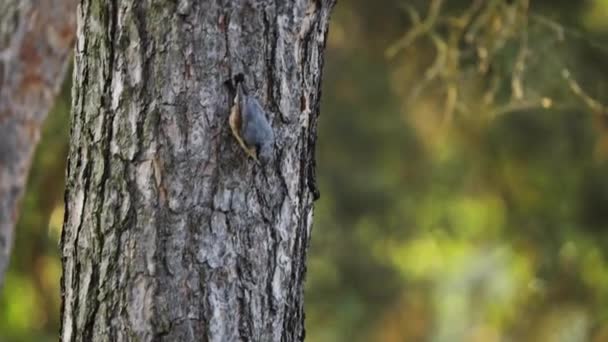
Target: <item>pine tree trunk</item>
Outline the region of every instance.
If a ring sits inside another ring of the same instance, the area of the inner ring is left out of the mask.
[[[72,51],[75,34],[75,0],[1,0],[0,5],[0,286],[7,267],[13,240],[13,230],[18,218],[19,204],[23,193],[34,151],[39,139],[39,132],[63,81]]]
[[[82,0],[79,7],[74,80],[71,142],[66,189],[66,212],[62,240],[63,268],[63,300],[61,341],[301,341],[304,337],[303,284],[315,197],[314,156],[325,39],[333,0],[223,1]],[[263,168],[248,158],[231,135],[228,120],[232,96],[224,82],[238,73],[244,73],[248,87],[257,95],[267,112],[276,136],[275,161]]]

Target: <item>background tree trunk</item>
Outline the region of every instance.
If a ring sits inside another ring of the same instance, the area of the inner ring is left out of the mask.
[[[0,4],[0,285],[7,267],[13,238],[13,231],[18,217],[19,205],[27,179],[28,171],[39,136],[41,126],[63,81],[72,51],[75,32],[75,16],[76,0],[3,0]]]
[[[62,341],[202,341],[298,341],[304,339],[303,284],[315,195],[314,156],[323,54],[332,0],[250,1],[199,1],[83,0],[79,6],[73,96],[71,147],[69,154],[65,220],[62,239],[63,271]],[[229,132],[228,117],[232,98],[224,82],[240,72],[266,109],[276,135],[276,161],[263,168],[248,159]]]

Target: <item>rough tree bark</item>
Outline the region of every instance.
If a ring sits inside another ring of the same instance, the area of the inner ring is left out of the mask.
[[[303,284],[316,190],[314,182],[314,152],[320,100],[321,73],[329,16],[334,0],[230,1],[81,0],[77,13],[78,19],[74,79],[71,143],[66,190],[66,210],[62,240],[63,267],[62,296],[63,300],[61,341],[299,341],[304,339]],[[227,121],[232,97],[224,82],[238,73],[244,73],[248,87],[254,91],[266,109],[276,135],[276,161],[263,168],[247,158],[232,135]]]
[[[13,238],[13,232],[18,216],[19,207],[33,154],[38,141],[41,126],[63,81],[72,51],[76,24],[75,16],[76,0],[2,0],[0,4],[0,286],[7,267]]]

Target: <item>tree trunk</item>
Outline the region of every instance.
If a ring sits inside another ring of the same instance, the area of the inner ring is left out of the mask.
[[[0,286],[7,267],[13,238],[13,231],[18,217],[19,205],[23,192],[34,151],[38,141],[41,126],[63,81],[72,51],[75,34],[75,0],[3,0],[0,4]]]
[[[82,0],[77,13],[78,19],[71,141],[66,189],[66,210],[62,240],[63,268],[62,341],[299,341],[304,339],[303,284],[315,195],[314,156],[324,48],[332,0],[220,1]],[[233,96],[224,82],[243,72],[248,88],[255,93],[266,110],[276,136],[275,161],[263,167],[249,159],[229,132],[228,117]]]

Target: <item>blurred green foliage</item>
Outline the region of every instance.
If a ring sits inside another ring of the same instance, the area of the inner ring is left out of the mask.
[[[322,198],[317,202],[306,288],[307,342],[353,341],[608,341],[608,110],[608,1],[444,0],[430,26],[423,25],[437,0],[391,1],[342,0],[335,9],[328,38],[318,152],[318,172]],[[69,83],[45,126],[25,197],[13,259],[0,300],[0,341],[52,341],[58,337],[60,263],[57,246],[62,222],[62,193],[68,130]],[[413,38],[411,32],[422,27],[427,29]]]
[[[68,148],[70,97],[71,80],[67,80],[41,132],[41,139],[30,172],[26,193],[22,201],[21,215],[16,230],[16,239],[9,269],[0,296],[0,342],[58,341],[59,333],[60,287],[61,267],[58,247],[63,219],[63,195],[66,160]]]
[[[327,50],[318,154],[321,196],[317,206],[306,293],[308,341],[608,341],[608,143],[608,55],[608,1],[442,1],[385,1],[380,5],[369,0],[340,1],[333,16]]]

